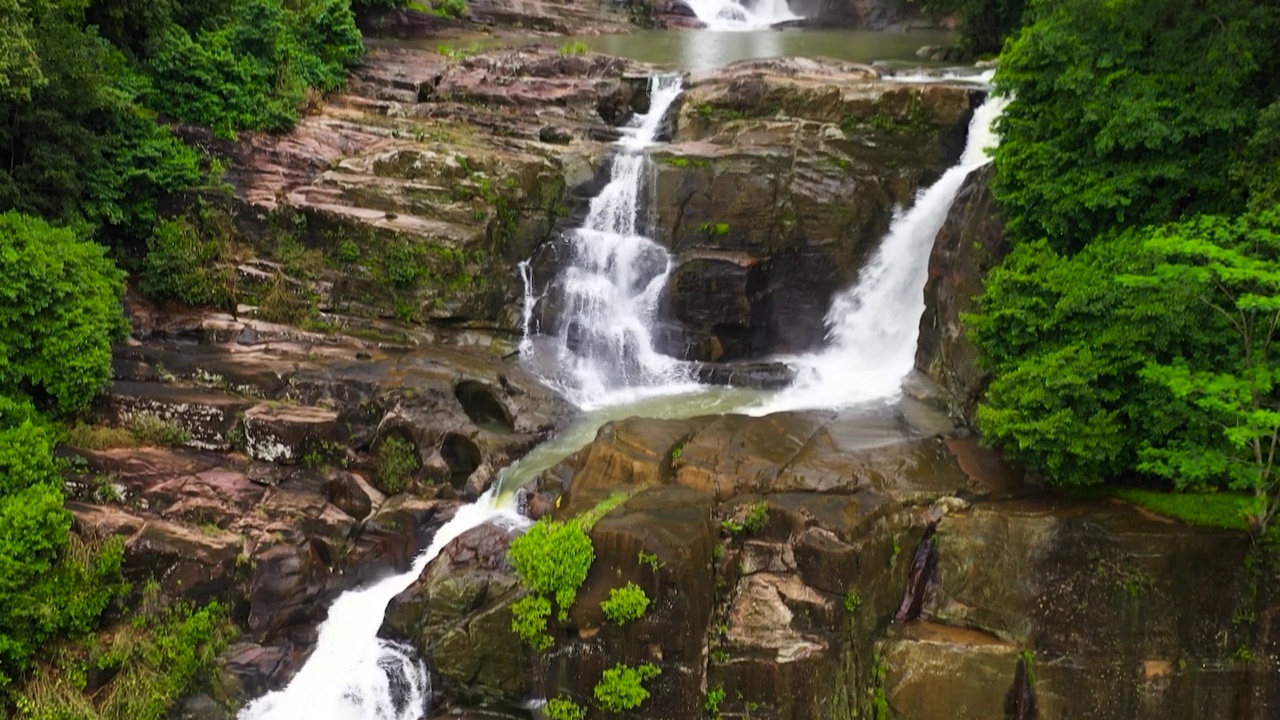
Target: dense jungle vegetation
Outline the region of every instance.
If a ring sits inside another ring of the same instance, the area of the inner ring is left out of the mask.
[[[162,256],[145,250],[172,245],[173,223],[161,221],[161,206],[175,194],[218,182],[218,164],[171,132],[174,122],[206,126],[223,138],[242,130],[285,131],[320,94],[337,88],[363,51],[354,13],[396,4],[382,0],[247,0],[180,2],[176,0],[0,0],[0,367],[0,715],[30,718],[116,718],[136,720],[164,717],[232,635],[224,610],[214,604],[199,608],[164,603],[152,587],[130,587],[122,580],[119,542],[90,547],[69,533],[72,517],[63,507],[62,463],[53,452],[67,421],[84,411],[110,378],[110,348],[128,329],[120,311],[126,269],[168,268]],[[118,625],[108,641],[90,634],[106,620]],[[103,675],[116,677],[108,692],[89,685]]]
[[[995,84],[1012,99],[1000,120],[993,191],[1004,213],[1012,251],[990,275],[970,330],[994,376],[978,418],[984,437],[1062,486],[1138,482],[1194,490],[1236,489],[1249,495],[1243,511],[1256,531],[1266,531],[1280,506],[1280,480],[1274,467],[1280,445],[1280,361],[1274,349],[1280,305],[1280,5],[1254,0],[1203,3],[1184,0],[1040,0],[1029,9],[1031,22],[1004,45]]]

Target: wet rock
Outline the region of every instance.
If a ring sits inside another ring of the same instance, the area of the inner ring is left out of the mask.
[[[373,501],[366,486],[358,477],[351,473],[343,471],[334,471],[325,482],[323,489],[325,499],[354,519],[361,520],[368,516],[372,510]]]
[[[432,658],[432,667],[447,695],[471,706],[516,705],[530,689],[529,667],[531,653],[511,629],[510,604],[521,595],[517,578],[505,555],[512,539],[519,532],[488,523],[468,531],[445,546],[416,582],[390,602],[381,632],[382,636],[410,641],[423,655]]]
[[[314,453],[317,458],[343,446],[337,412],[310,406],[296,406],[262,403],[251,408],[244,413],[242,424],[245,450],[251,457],[268,462],[289,464],[301,462],[309,453]]]
[[[138,418],[151,417],[184,431],[190,437],[183,443],[190,447],[213,450],[226,450],[231,448],[232,430],[238,423],[239,415],[253,405],[252,401],[219,393],[211,393],[191,388],[151,383],[116,381],[109,385],[100,402],[100,417],[110,423],[124,426]]]
[[[665,315],[686,331],[677,352],[696,360],[736,359],[807,350],[820,343],[825,332],[822,320],[833,293],[853,283],[862,264],[886,230],[895,207],[909,201],[914,190],[935,178],[958,158],[977,95],[972,89],[942,84],[918,85],[883,82],[875,69],[861,65],[794,58],[746,61],[694,76],[679,112],[679,141],[655,153],[656,175],[653,192],[657,231],[680,261],[666,290]]]
[[[573,138],[571,134],[562,128],[552,125],[542,126],[539,132],[539,140],[545,143],[560,144],[567,144],[572,142]]]
[[[989,381],[989,374],[978,366],[978,350],[968,340],[960,319],[963,314],[976,310],[975,298],[982,293],[984,276],[1009,252],[1003,231],[1003,221],[988,187],[995,170],[989,165],[971,172],[964,182],[933,245],[929,263],[929,277],[925,289],[926,309],[920,321],[920,333],[915,366],[938,382],[948,392],[944,404],[958,421],[974,425],[977,404]]]
[[[696,370],[699,382],[707,384],[754,388],[765,390],[776,390],[788,386],[794,379],[795,373],[788,365],[778,362],[731,362],[729,363],[697,363]]]

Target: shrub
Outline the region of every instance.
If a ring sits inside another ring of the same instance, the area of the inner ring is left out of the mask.
[[[127,425],[129,431],[138,442],[145,445],[154,445],[171,447],[183,445],[190,441],[191,437],[189,432],[174,421],[165,419],[149,414],[137,414],[129,418]]]
[[[529,594],[514,603],[511,608],[512,616],[512,630],[536,650],[541,651],[548,649],[553,641],[547,631],[547,621],[551,611],[551,602],[548,598],[535,594]]]
[[[510,559],[526,587],[545,598],[554,598],[560,620],[566,619],[568,610],[575,602],[577,590],[585,580],[594,557],[594,551],[589,537],[578,522],[559,522],[544,518],[530,528],[525,534],[513,541],[509,553]]]
[[[192,306],[209,305],[227,308],[235,303],[232,272],[218,264],[223,259],[225,249],[220,242],[203,238],[196,225],[184,218],[173,218],[159,223],[147,242],[148,251],[143,261],[139,288],[150,297],[175,299]]]
[[[704,707],[707,717],[717,720],[720,716],[720,707],[726,695],[724,688],[721,685],[708,690],[704,702]]]
[[[586,710],[572,701],[566,698],[556,698],[548,701],[545,711],[546,716],[550,720],[585,720],[586,716]]]
[[[649,606],[650,601],[643,589],[633,583],[629,582],[623,588],[611,588],[609,598],[600,604],[607,618],[612,622],[618,625],[624,625],[643,616]]]
[[[601,707],[608,711],[617,712],[633,709],[641,705],[650,695],[643,683],[661,674],[661,670],[657,666],[647,663],[635,668],[620,663],[611,668],[605,670],[601,679],[594,689],[594,696]]]
[[[843,602],[843,606],[846,611],[851,613],[856,611],[860,606],[862,601],[859,593],[856,588],[850,588],[844,597]]]
[[[575,40],[564,44],[560,46],[559,51],[561,55],[566,56],[586,54],[589,49],[583,42]]]
[[[375,482],[379,489],[388,494],[396,494],[405,490],[411,477],[421,467],[416,448],[411,441],[393,435],[386,438],[379,444],[375,454]]]
[[[58,412],[83,410],[111,377],[111,343],[124,337],[128,327],[122,315],[120,301],[124,291],[123,275],[105,255],[104,249],[72,229],[54,227],[40,219],[6,211],[0,219],[0,392],[12,395],[29,392],[48,397]]]
[[[437,16],[442,17],[461,20],[466,18],[468,14],[468,8],[465,0],[435,0],[432,5],[431,13]]]

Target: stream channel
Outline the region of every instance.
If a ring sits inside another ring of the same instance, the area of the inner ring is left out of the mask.
[[[794,386],[770,392],[698,385],[691,368],[654,350],[650,330],[672,259],[660,244],[638,232],[643,187],[663,117],[681,92],[680,75],[657,75],[651,80],[652,109],[633,119],[616,145],[609,181],[593,201],[584,224],[571,234],[572,257],[563,270],[573,330],[525,339],[521,361],[583,411],[572,424],[500,473],[491,490],[445,525],[409,571],[342,595],[330,608],[314,653],[288,687],[255,700],[241,714],[241,720],[328,718],[344,720],[414,720],[421,717],[430,695],[429,672],[411,649],[376,637],[388,601],[409,586],[448,541],[485,522],[519,526],[528,522],[517,510],[520,486],[591,440],[603,423],[628,417],[679,418],[737,412],[756,414],[785,410],[836,409],[842,415],[831,427],[845,447],[890,443],[919,431],[921,410],[901,398],[901,381],[912,369],[929,249],[966,174],[984,163],[1000,101],[989,100],[975,114],[961,161],[901,211],[853,286],[833,298],[827,317],[827,347],[808,355],[783,359],[798,372]],[[852,60],[903,59],[934,36],[760,30],[738,22],[738,30],[649,33],[583,39],[594,49],[692,69],[753,57],[814,53]],[[525,303],[538,300],[531,288]]]

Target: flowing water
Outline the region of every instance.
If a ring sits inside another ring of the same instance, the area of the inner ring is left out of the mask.
[[[786,0],[746,0],[742,2],[735,0],[685,0],[688,6],[710,31],[746,31],[765,28],[778,23],[800,18],[791,11]]]
[[[429,693],[429,682],[425,667],[410,648],[377,638],[388,601],[410,586],[446,544],[466,531],[487,522],[519,527],[529,522],[517,512],[512,496],[489,493],[472,504],[459,509],[456,516],[438,530],[429,548],[417,556],[410,571],[387,578],[371,586],[342,594],[330,607],[327,619],[320,625],[317,646],[308,661],[285,689],[265,695],[247,706],[238,716],[242,720],[417,720],[424,714]]]
[[[828,344],[821,352],[789,360],[798,372],[795,383],[750,411],[754,414],[801,409],[846,407],[875,400],[897,398],[903,378],[913,369],[920,319],[925,308],[923,293],[932,245],[967,174],[989,161],[987,150],[997,142],[991,126],[1006,101],[991,96],[974,114],[961,161],[921,194],[910,209],[898,213],[871,261],[863,269],[855,286],[835,296],[827,314]]]
[[[653,145],[667,111],[681,92],[681,76],[662,75],[652,78],[650,112],[634,119],[616,145],[608,183],[592,201],[583,226],[570,234],[570,257],[559,281],[562,296],[563,313],[552,358],[538,372],[577,406],[586,409],[634,401],[650,395],[679,393],[697,389],[685,364],[654,350],[652,329],[663,289],[672,266],[672,258],[665,248],[639,233],[640,200],[649,165],[648,151]]]

